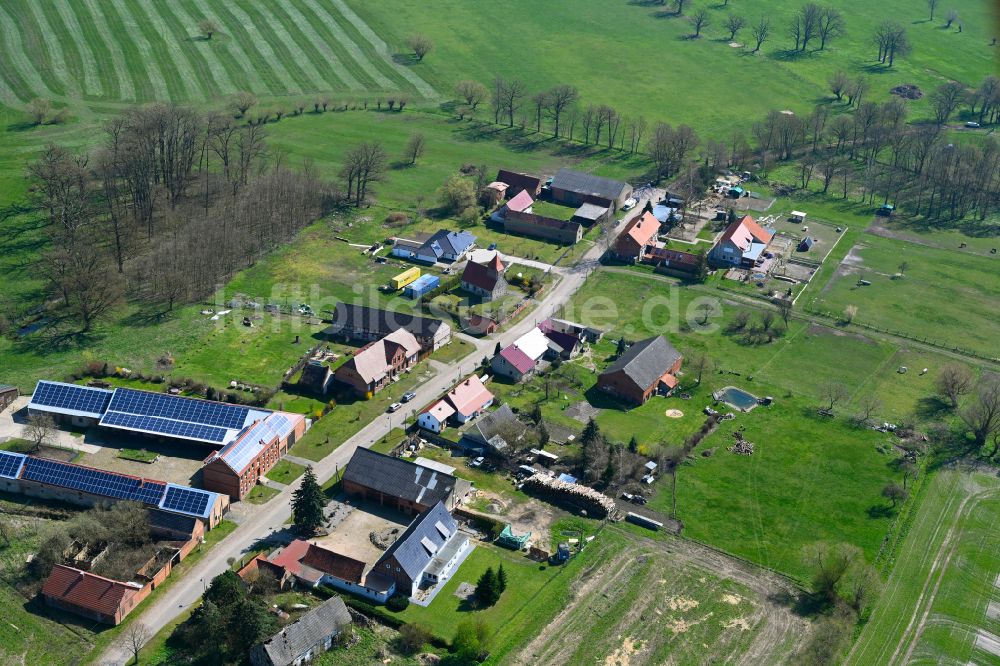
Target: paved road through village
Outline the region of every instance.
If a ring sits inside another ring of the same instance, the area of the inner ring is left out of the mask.
[[[198,601],[207,582],[230,567],[229,560],[239,558],[250,550],[255,542],[273,533],[282,531],[291,513],[291,496],[301,479],[290,485],[264,505],[255,508],[245,520],[168,590],[143,609],[140,616],[130,621],[144,623],[154,635],[186,609]],[[506,346],[531,329],[538,322],[553,315],[584,283],[589,274],[597,267],[606,244],[598,241],[574,266],[555,270],[562,278],[546,292],[535,309],[524,319],[494,336],[475,341],[476,349],[414,390],[417,394],[412,406],[423,406],[442,394],[466,374],[476,367],[485,355],[491,355],[496,343]],[[348,463],[357,447],[367,447],[385,435],[394,427],[402,427],[406,416],[401,412],[377,417],[322,460],[314,464],[315,473],[322,484]],[[125,664],[133,658],[131,652],[119,645],[111,645],[98,662],[102,664]],[[611,232],[616,235],[624,225],[620,224]],[[644,201],[635,208],[641,212]],[[335,413],[327,418],[337,418]]]

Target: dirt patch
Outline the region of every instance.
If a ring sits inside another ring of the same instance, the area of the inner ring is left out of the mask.
[[[699,606],[699,602],[693,599],[682,597],[672,597],[667,602],[668,607],[673,611],[687,612]]]
[[[986,617],[991,620],[995,620],[1000,618],[1000,602],[990,601],[987,608],[986,613]]]
[[[684,417],[683,411],[676,409],[668,409],[665,413],[666,417],[675,419]]]
[[[391,511],[372,503],[350,501],[354,508],[330,534],[313,540],[316,544],[339,553],[372,564],[385,552],[375,546],[368,537],[371,533],[396,528],[404,531],[409,522],[408,517],[399,512]]]
[[[743,48],[743,44],[734,41],[728,43],[728,46],[732,48]]]
[[[605,666],[630,666],[631,660],[631,656],[637,652],[641,645],[636,643],[631,637],[626,637],[623,642],[622,646],[606,658],[604,662]]]
[[[983,630],[979,630],[976,637],[975,646],[995,656],[1000,656],[1000,638],[990,633]]]
[[[454,593],[455,596],[463,600],[469,599],[475,593],[475,585],[467,582],[462,582],[458,587]]]
[[[807,330],[807,334],[816,336],[827,335],[838,337],[849,337],[858,341],[864,344],[873,345],[877,342],[862,334],[832,328],[816,324],[810,324]]]
[[[890,89],[890,94],[898,96],[905,99],[913,100],[920,99],[924,94],[916,84],[901,84]]]
[[[687,620],[680,618],[669,618],[667,621],[667,628],[674,636],[687,632],[693,627],[711,618],[713,614],[711,613],[697,620]]]
[[[733,605],[739,605],[743,600],[741,596],[734,594],[726,594],[722,596],[722,601],[728,604]]]
[[[751,625],[747,618],[741,617],[732,619],[726,622],[722,623],[723,628],[731,630],[732,629],[738,629],[741,631],[747,631],[751,630]]]

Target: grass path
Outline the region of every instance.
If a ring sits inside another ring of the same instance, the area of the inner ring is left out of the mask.
[[[120,92],[117,97],[122,100],[127,101],[136,100],[146,90],[146,86],[150,85],[144,69],[131,69],[126,66],[126,61],[133,55],[125,50],[129,43],[124,40],[115,37],[115,30],[105,13],[111,8],[99,6],[96,0],[82,0],[78,5],[89,14],[91,23],[111,57],[113,66],[112,74],[119,84]]]
[[[198,5],[201,12],[208,18],[215,21],[219,25],[229,34],[233,51],[237,52],[237,57],[250,67],[250,79],[264,84],[270,94],[276,95],[283,94],[286,90],[277,71],[257,47],[257,43],[245,26],[250,20],[241,20],[231,12],[231,7],[226,3],[215,0],[209,0]]]
[[[278,45],[282,47],[289,61],[299,64],[311,83],[304,91],[314,92],[332,87],[338,87],[343,84],[317,49],[312,38],[308,37],[284,10],[280,4],[276,3],[266,7],[272,18],[268,20],[279,38]]]
[[[32,9],[23,6],[11,5],[11,15],[15,20],[20,33],[27,60],[47,87],[56,97],[63,96],[66,92],[65,84],[56,71],[50,45],[46,43],[46,31],[38,23],[33,14]]]
[[[244,17],[248,23],[252,24],[257,36],[258,47],[279,72],[289,92],[299,93],[318,89],[320,85],[306,70],[309,61],[301,52],[280,23],[269,16],[267,9],[252,2],[240,2],[231,4],[231,10],[238,16]]]
[[[109,65],[111,58],[110,52],[93,25],[93,20],[82,3],[75,2],[66,4],[58,3],[55,7],[62,19],[69,35],[75,36],[75,40],[83,43],[77,47],[83,71],[85,95],[116,98],[120,96],[120,91],[114,71]]]
[[[47,3],[40,3],[32,2],[28,4],[34,20],[41,30],[41,34],[55,36],[54,44],[49,45],[54,73],[66,84],[68,94],[79,98],[85,89],[79,84],[84,77],[80,67],[80,57],[73,39],[69,37],[66,27],[57,14],[53,15],[55,7]]]
[[[192,78],[187,71],[182,73],[177,70],[182,67],[178,58],[171,58],[166,55],[171,51],[159,32],[152,26],[144,8],[138,3],[125,0],[111,0],[134,36],[149,70],[153,76],[154,83],[164,88],[157,88],[157,100],[180,99],[187,99],[193,96],[187,85]]]
[[[251,79],[246,70],[240,63],[247,63],[246,59],[237,58],[234,54],[234,50],[226,39],[215,38],[210,41],[195,43],[195,47],[206,51],[206,60],[217,82],[227,81],[222,90],[226,92],[232,92],[251,89]],[[209,17],[203,11],[204,7],[195,6],[190,0],[179,0],[174,6],[178,13],[176,20],[185,22],[185,24],[195,25]]]
[[[204,52],[199,48],[197,43],[186,26],[197,24],[188,19],[187,23],[182,22],[176,13],[180,8],[179,4],[175,4],[172,9],[165,5],[157,3],[153,6],[172,35],[172,39],[186,47],[181,49],[197,73],[203,91],[208,98],[224,94],[232,93],[237,89],[230,79],[226,70],[218,60],[213,52]]]
[[[404,66],[399,64],[394,61],[386,43],[342,0],[331,0],[332,3],[342,14],[374,48],[377,53],[391,66],[393,70],[409,82],[423,96],[429,99],[435,99],[439,97],[435,90],[419,76]]]

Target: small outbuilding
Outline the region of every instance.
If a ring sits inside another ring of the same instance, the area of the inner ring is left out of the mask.
[[[811,236],[807,236],[798,244],[798,251],[803,252],[807,252],[811,249],[814,244],[814,240]]]
[[[790,218],[792,222],[800,223],[804,222],[807,214],[805,212],[793,210],[790,214]]]

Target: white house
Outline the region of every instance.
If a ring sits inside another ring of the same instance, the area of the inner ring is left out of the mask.
[[[446,426],[447,419],[455,414],[455,408],[446,400],[443,399],[438,401],[421,413],[418,418],[417,423],[419,427],[434,433],[440,433]]]

